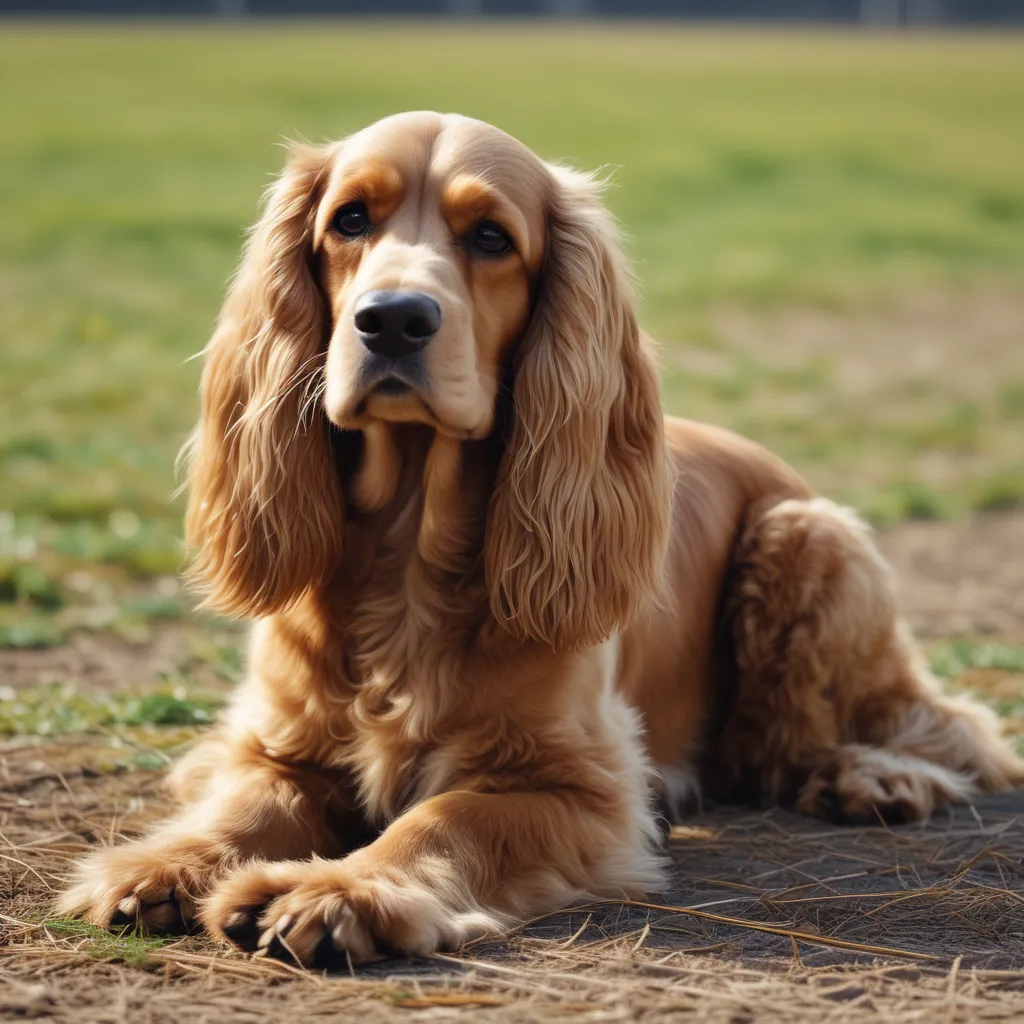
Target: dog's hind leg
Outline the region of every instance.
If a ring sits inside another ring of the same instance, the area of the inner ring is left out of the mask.
[[[793,802],[805,812],[837,821],[916,820],[927,816],[935,807],[1024,783],[1024,764],[1000,738],[997,716],[970,698],[945,696],[924,664],[898,615],[891,572],[872,540],[869,528],[850,511],[819,498],[783,501],[767,510],[750,525],[738,545],[730,607],[736,649],[737,693],[722,738],[720,763],[767,802]]]

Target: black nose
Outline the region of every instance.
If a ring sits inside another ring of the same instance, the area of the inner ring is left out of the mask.
[[[441,326],[441,311],[437,301],[421,292],[376,290],[365,293],[358,301],[354,315],[355,328],[366,348],[374,353],[391,357],[405,356],[423,350]]]

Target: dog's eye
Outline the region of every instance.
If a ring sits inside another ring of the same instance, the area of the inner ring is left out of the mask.
[[[478,224],[471,237],[471,243],[472,247],[489,256],[502,256],[512,250],[513,244],[506,231],[493,221],[485,220]]]
[[[335,230],[342,235],[349,238],[358,237],[366,233],[370,226],[368,213],[365,205],[361,200],[344,205],[335,213],[332,224]]]

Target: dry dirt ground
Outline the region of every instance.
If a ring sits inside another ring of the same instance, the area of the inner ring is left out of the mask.
[[[989,799],[940,815],[925,827],[836,828],[782,812],[716,808],[674,832],[667,845],[673,866],[670,889],[645,904],[608,902],[548,916],[505,938],[425,960],[390,960],[347,974],[317,975],[226,951],[198,937],[162,944],[104,937],[44,918],[46,905],[71,860],[93,844],[132,834],[165,810],[158,771],[110,772],[102,738],[67,738],[0,745],[0,1019],[70,1022],[241,1022],[305,1020],[423,1021],[653,1021],[689,1019],[715,1022],[1023,1020],[1024,1011],[1024,793]],[[911,523],[881,538],[901,574],[907,616],[925,635],[992,634],[1018,640],[1024,636],[1024,513],[999,513],[965,524]],[[169,633],[141,651],[81,638],[67,649],[2,655],[0,683],[21,687],[60,674],[73,674],[99,688],[116,687],[130,666],[154,671],[173,655],[174,637]]]

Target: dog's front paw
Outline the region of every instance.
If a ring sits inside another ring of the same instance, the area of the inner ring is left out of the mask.
[[[406,872],[368,864],[365,858],[350,857],[343,860],[321,860],[250,864],[234,870],[218,883],[202,907],[201,918],[209,931],[249,951],[261,950],[275,957],[318,968],[372,960],[391,953],[425,954],[441,948],[455,948],[470,937],[501,929],[497,917],[474,909],[456,908],[448,873],[440,866],[436,885],[420,880],[432,877],[422,866],[416,878]]]
[[[208,891],[217,861],[207,840],[179,839],[167,844],[150,841],[142,841],[95,851],[76,866],[68,889],[58,899],[55,910],[59,915],[80,917],[103,928],[138,927],[152,934],[181,934],[193,929],[198,901]]]

